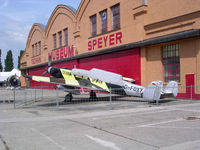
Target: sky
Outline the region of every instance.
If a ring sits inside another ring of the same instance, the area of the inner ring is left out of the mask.
[[[21,50],[25,50],[26,43],[29,32],[31,28],[34,23],[41,23],[45,25],[46,25],[51,14],[56,7],[56,6],[60,4],[69,5],[77,9],[81,1],[82,0],[0,0],[0,48],[2,52],[1,59],[4,68],[4,62],[8,50],[12,50],[15,68],[17,67],[18,63],[18,58],[20,51]]]

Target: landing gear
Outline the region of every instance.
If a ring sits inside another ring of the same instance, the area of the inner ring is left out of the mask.
[[[73,98],[72,94],[70,93],[66,95],[65,98],[64,102],[71,102]]]
[[[95,92],[94,93],[92,89],[90,93],[90,98],[88,99],[93,100],[94,100],[98,97],[96,97],[96,93]]]

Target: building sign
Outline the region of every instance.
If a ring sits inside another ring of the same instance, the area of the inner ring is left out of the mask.
[[[32,64],[36,64],[41,63],[41,56],[33,58],[32,57],[31,62]]]
[[[88,41],[88,51],[90,51],[96,49],[107,48],[107,47],[119,44],[123,43],[122,42],[122,32],[118,32],[113,34],[112,34],[97,38],[98,39],[95,39]]]
[[[67,46],[54,50],[53,51],[48,53],[48,56],[52,56],[51,57],[53,61],[65,58],[74,56],[74,50],[73,45],[70,47],[71,46]]]

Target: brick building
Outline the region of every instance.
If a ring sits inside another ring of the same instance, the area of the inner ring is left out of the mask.
[[[21,70],[23,74],[34,75],[41,75],[47,66],[49,56],[52,56],[52,66],[72,68],[76,67],[83,69],[97,68],[118,73],[124,76],[132,78],[136,80],[136,84],[146,86],[153,80],[161,80],[165,84],[172,79],[178,81],[179,86],[200,85],[200,1],[196,0],[167,0],[163,1],[157,0],[100,0],[82,0],[77,10],[69,6],[63,5],[58,5],[52,13],[46,25],[35,23],[32,27],[29,34],[26,45],[26,49],[21,59]],[[49,85],[46,83],[41,83],[27,80],[22,77],[22,86],[31,86],[29,87]],[[189,88],[184,87],[179,90],[179,95],[184,95],[189,92]],[[200,87],[196,87],[193,91],[193,95],[200,96]]]

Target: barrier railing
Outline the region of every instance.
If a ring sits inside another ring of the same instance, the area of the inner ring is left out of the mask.
[[[68,104],[81,104],[89,102],[99,103],[102,102],[108,102],[109,105],[110,103],[110,108],[112,108],[112,103],[116,101],[126,101],[130,102],[132,101],[136,102],[139,101],[144,102],[148,102],[148,100],[144,100],[143,98],[138,97],[134,97],[126,95],[122,89],[111,89],[109,90],[113,92],[106,92],[102,90],[95,91],[92,91],[96,94],[91,95],[90,90],[82,88],[80,89],[75,89],[80,92],[80,95],[76,95],[72,94],[71,96],[72,100],[69,99],[69,94],[67,98],[67,94],[69,93],[61,89],[56,88],[47,89],[50,87],[42,86],[44,87],[39,86],[41,87],[12,89],[0,88],[0,103],[13,103],[13,107],[16,108],[24,107],[45,106],[58,106],[56,107],[62,106]],[[196,100],[200,100],[200,86],[179,86],[178,89],[179,92],[176,98],[170,97],[166,99],[170,98],[175,100],[180,99]],[[158,99],[155,104],[159,104],[160,99],[159,101]]]

